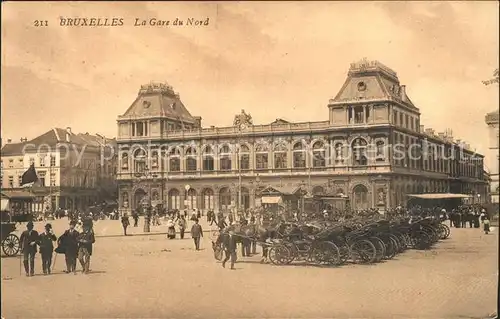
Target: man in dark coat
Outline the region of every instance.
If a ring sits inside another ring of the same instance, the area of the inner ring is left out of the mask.
[[[34,276],[34,263],[35,255],[37,251],[37,247],[36,247],[39,237],[38,231],[33,230],[34,226],[33,222],[29,221],[27,224],[27,229],[21,234],[20,239],[20,248],[23,255],[23,262],[25,270],[26,276]]]
[[[40,250],[42,261],[42,266],[44,275],[50,274],[51,272],[52,257],[54,248],[53,242],[57,240],[57,238],[52,231],[52,227],[50,223],[45,225],[45,231],[39,235],[39,242]]]
[[[67,268],[66,273],[72,273],[76,274],[76,263],[78,251],[78,244],[79,232],[75,229],[76,221],[72,220],[70,223],[69,229],[65,231],[63,235],[58,239],[58,245],[63,247],[65,255],[66,264]]]
[[[122,216],[121,221],[123,228],[125,237],[126,235],[127,237],[127,228],[130,224],[129,218],[127,214],[126,213]]]
[[[191,235],[194,241],[196,250],[201,250],[199,249],[200,245],[200,240],[203,236],[203,231],[201,225],[200,226],[197,219],[194,220],[195,224],[194,223],[192,227],[191,230]]]
[[[134,210],[133,214],[132,215],[134,222],[134,227],[138,227],[138,224],[139,216],[137,212],[137,211]]]
[[[90,262],[90,258],[92,254],[92,249],[95,242],[95,237],[94,233],[92,229],[92,223],[86,221],[83,225],[83,230],[80,234],[78,240],[78,258],[82,267],[82,273],[86,274],[89,273]]]
[[[229,232],[230,233],[221,235],[226,237],[223,240],[224,249],[225,253],[225,257],[223,261],[222,262],[222,267],[226,268],[225,267],[226,262],[230,259],[231,265],[231,269],[234,270],[234,263],[235,263],[237,259],[236,248],[236,238],[233,231],[229,231]]]

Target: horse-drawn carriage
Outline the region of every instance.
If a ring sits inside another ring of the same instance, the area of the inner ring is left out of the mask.
[[[12,222],[1,222],[0,224],[1,240],[1,244],[3,253],[7,256],[16,256],[20,249],[20,241],[18,236],[12,233],[16,230],[16,223]]]

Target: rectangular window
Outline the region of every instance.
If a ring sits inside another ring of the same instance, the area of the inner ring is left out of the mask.
[[[19,166],[22,167],[23,167],[24,160],[22,159],[24,158],[20,158],[19,161]]]
[[[287,168],[287,154],[284,152],[275,152],[274,155],[274,160],[275,168],[278,169],[283,169]]]
[[[186,171],[196,171],[197,169],[197,161],[195,157],[188,157],[186,160]]]
[[[240,155],[240,169],[245,170],[251,169],[250,168],[250,155],[248,154],[244,154]]]
[[[230,156],[224,155],[225,156],[221,156],[220,163],[220,170],[223,171],[230,171],[231,169],[231,160]]]
[[[8,176],[8,187],[10,188],[14,188],[14,176]]]
[[[51,173],[50,176],[50,186],[56,186],[56,175],[55,173]]]
[[[18,184],[20,188],[22,184],[22,174],[20,175],[18,175]]]
[[[52,167],[56,166],[56,157],[52,155],[51,157],[50,155],[50,166]]]
[[[404,115],[405,114],[401,113],[399,115],[399,125],[402,126],[403,126],[404,120]]]
[[[13,168],[14,166],[14,161],[15,160],[11,159],[9,161],[9,168]]]
[[[403,127],[408,128],[409,128],[409,116],[407,115],[405,115],[405,126]]]
[[[267,169],[268,167],[268,155],[267,153],[263,153],[261,154],[256,154],[256,169]]]
[[[45,155],[41,155],[39,159],[39,166],[41,167],[45,167]]]
[[[39,181],[41,186],[45,186],[46,185],[45,182],[46,172],[42,171],[43,172],[39,172],[38,175]]]
[[[170,158],[169,163],[169,167],[171,172],[179,172],[180,170],[180,159],[177,157],[172,157],[174,158]]]
[[[306,166],[305,152],[303,151],[294,151],[293,154],[293,167],[296,168],[305,168]]]

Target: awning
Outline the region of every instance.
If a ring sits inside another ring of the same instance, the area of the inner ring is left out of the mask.
[[[265,204],[278,204],[282,202],[282,198],[279,196],[266,196],[262,197],[262,203]]]
[[[34,199],[36,196],[31,193],[27,191],[21,190],[16,190],[8,191],[6,190],[1,192],[1,195],[4,197],[12,199]]]
[[[473,197],[472,195],[464,194],[443,193],[442,193],[430,193],[426,194],[409,194],[406,196],[411,197],[425,199],[442,199],[461,198],[469,198]]]

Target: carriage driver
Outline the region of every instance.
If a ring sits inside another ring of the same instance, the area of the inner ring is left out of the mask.
[[[23,255],[23,262],[26,274],[26,276],[34,276],[34,265],[35,255],[37,251],[37,247],[36,247],[38,239],[39,239],[39,235],[37,231],[33,230],[34,226],[33,222],[29,221],[27,224],[27,229],[21,234],[20,239],[20,248]]]

